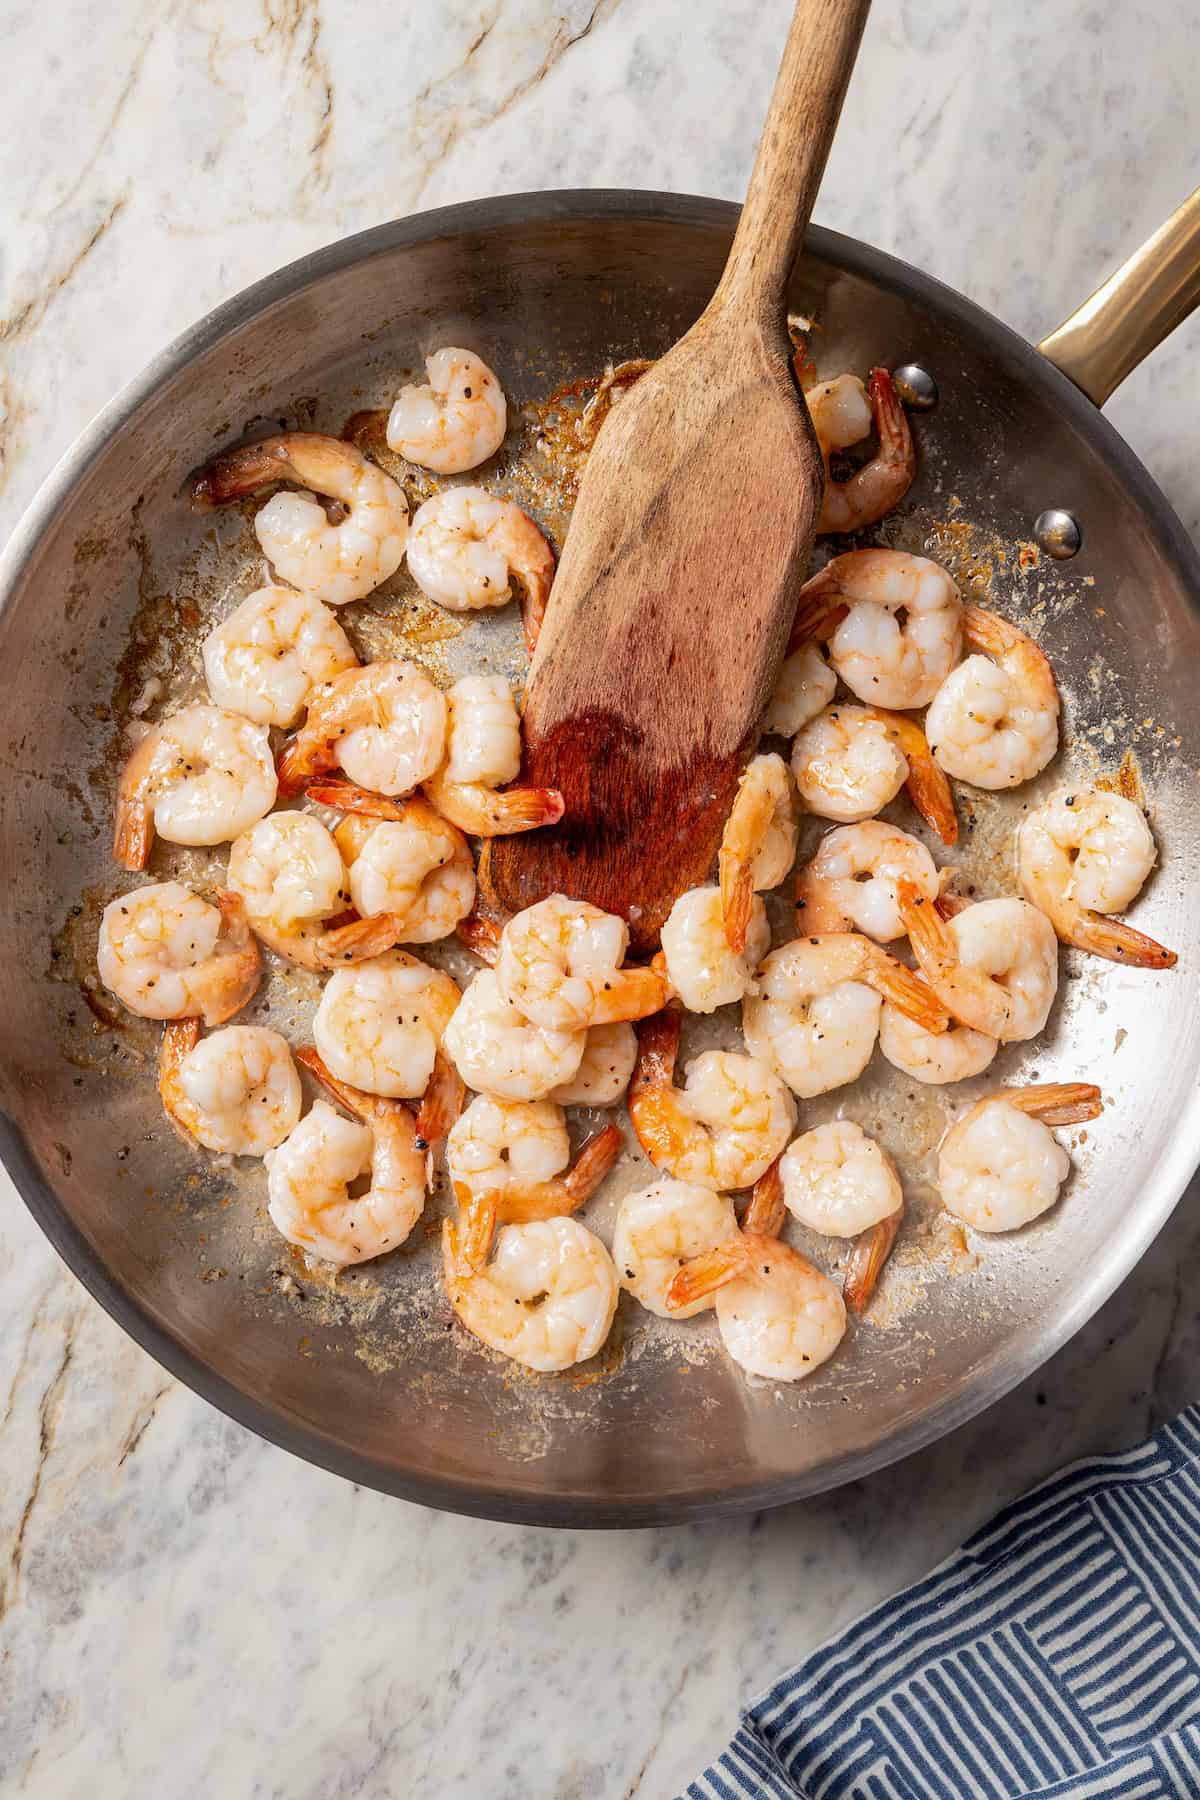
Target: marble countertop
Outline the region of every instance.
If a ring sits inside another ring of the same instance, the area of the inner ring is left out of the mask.
[[[213,1793],[319,1800],[343,1796],[669,1796],[730,1730],[739,1701],[865,1606],[927,1569],[997,1506],[1070,1457],[1132,1442],[1197,1394],[1200,1348],[1189,1295],[1200,1280],[1200,1221],[1186,1201],[1133,1277],[1069,1347],[983,1418],[894,1470],[803,1506],[717,1524],[642,1533],[550,1533],[442,1516],[350,1486],[255,1439],[167,1377],[88,1300],[2,1182],[0,1231],[0,1791],[48,1800]],[[74,434],[151,353],[211,306],[284,261],[347,232],[438,203],[520,188],[611,183],[740,196],[790,13],[789,0],[369,0],[110,0],[62,0],[0,14],[7,122],[0,163],[0,537]],[[1167,0],[1050,0],[1033,14],[981,0],[878,0],[815,216],[921,264],[1028,334],[1042,335],[1196,183],[1194,95],[1200,76],[1200,13]],[[1108,410],[1193,531],[1200,530],[1195,414],[1199,317],[1132,376]]]

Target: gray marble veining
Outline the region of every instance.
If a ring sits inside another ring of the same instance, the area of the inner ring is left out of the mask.
[[[739,1701],[847,1619],[944,1555],[999,1504],[1070,1457],[1132,1441],[1197,1394],[1198,1331],[1186,1300],[1200,1277],[1200,1227],[1188,1200],[1119,1295],[1044,1371],[974,1424],[895,1470],[803,1506],[733,1522],[646,1534],[555,1534],[442,1517],[349,1486],[257,1441],[170,1380],[113,1326],[56,1261],[5,1182],[0,1232],[0,1791],[43,1799],[216,1792],[282,1800],[440,1796],[657,1796],[669,1794],[723,1741]],[[445,0],[385,6],[353,0],[113,0],[101,17],[82,0],[0,12],[7,112],[0,167],[0,536],[79,427],[153,352],[208,307],[295,254],[392,215],[488,192],[561,185],[633,185],[739,195],[791,9],[785,0]],[[1194,186],[1200,14],[1165,1],[1053,0],[1033,13],[980,0],[879,0],[816,215],[926,267],[1034,337],[1054,324]],[[1129,380],[1108,409],[1193,530],[1200,530],[1194,372],[1200,325],[1195,319]]]

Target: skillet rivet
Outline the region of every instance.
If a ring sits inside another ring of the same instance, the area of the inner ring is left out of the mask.
[[[893,384],[899,397],[906,408],[916,411],[927,411],[936,406],[939,397],[937,384],[933,376],[922,366],[916,363],[905,363],[892,371]]]
[[[1082,546],[1082,532],[1076,519],[1070,512],[1060,508],[1051,508],[1040,513],[1034,523],[1033,536],[1038,545],[1047,555],[1056,560],[1066,560],[1075,556]]]

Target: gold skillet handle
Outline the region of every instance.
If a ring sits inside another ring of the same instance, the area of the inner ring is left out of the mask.
[[[1148,241],[1130,256],[1066,321],[1036,346],[1098,406],[1102,406],[1121,381],[1200,303],[1200,188],[1196,190]]]

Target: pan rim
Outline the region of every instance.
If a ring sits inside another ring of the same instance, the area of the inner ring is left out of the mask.
[[[808,1497],[870,1474],[933,1443],[995,1403],[1055,1355],[1125,1280],[1170,1217],[1200,1159],[1200,1110],[1165,1148],[1150,1184],[1158,1201],[1138,1215],[1136,1229],[1098,1275],[1059,1313],[1049,1337],[1015,1355],[1011,1346],[978,1365],[968,1387],[939,1401],[919,1418],[899,1421],[885,1436],[805,1474],[755,1480],[736,1486],[662,1494],[652,1499],[498,1486],[381,1465],[275,1404],[265,1403],[199,1361],[168,1327],[115,1280],[59,1201],[12,1119],[0,1112],[0,1158],[33,1218],[75,1277],[141,1348],[210,1404],[266,1440],[346,1479],[435,1508],[501,1521],[573,1528],[664,1525],[754,1510]],[[448,206],[369,228],[296,259],[220,304],[168,344],[98,412],[45,476],[0,554],[0,631],[3,635],[19,581],[60,506],[138,409],[192,362],[266,310],[363,261],[444,237],[530,224],[603,221],[733,227],[740,208],[731,201],[647,190],[569,189],[511,194]],[[1154,525],[1165,554],[1178,568],[1194,609],[1200,612],[1200,554],[1161,490],[1124,439],[1082,392],[1018,333],[952,288],[886,252],[824,227],[812,226],[804,240],[807,253],[921,302],[977,339],[1020,381],[1046,386],[1056,405],[1094,446]]]

